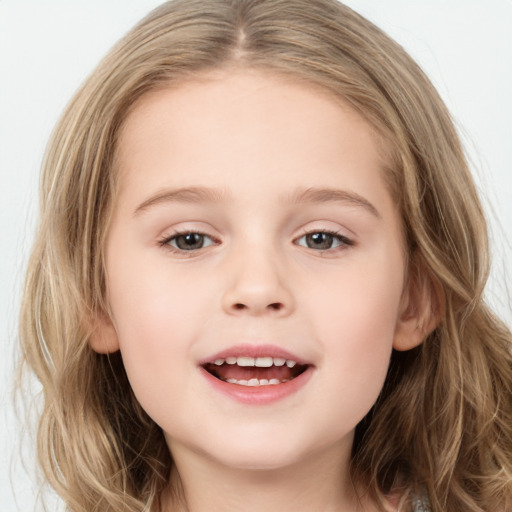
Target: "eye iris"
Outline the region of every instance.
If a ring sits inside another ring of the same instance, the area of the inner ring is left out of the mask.
[[[198,249],[202,247],[204,243],[204,236],[197,233],[189,233],[177,236],[175,241],[176,245],[179,249],[185,250],[189,250]]]
[[[309,248],[322,249],[328,249],[332,247],[333,241],[333,235],[326,233],[311,233],[306,236],[306,243]]]

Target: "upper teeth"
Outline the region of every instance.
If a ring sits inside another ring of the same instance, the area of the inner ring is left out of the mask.
[[[232,365],[236,364],[239,366],[247,367],[252,366],[261,367],[282,366],[285,364],[290,368],[294,367],[297,364],[296,361],[291,360],[287,360],[283,358],[263,357],[251,358],[253,357],[228,357],[225,359],[215,359],[214,364],[219,366],[225,363]]]

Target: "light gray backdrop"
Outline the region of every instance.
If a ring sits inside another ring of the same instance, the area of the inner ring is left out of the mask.
[[[11,386],[20,285],[36,217],[39,167],[45,144],[57,117],[76,88],[112,44],[141,17],[161,2],[156,0],[0,0],[0,336],[2,355],[0,366],[0,509],[7,512],[33,510],[36,487],[21,468],[18,444],[23,427],[14,420],[11,404]],[[511,239],[512,234],[512,0],[431,0],[427,2],[408,0],[346,0],[349,5],[375,22],[401,43],[420,63],[434,82],[453,114],[471,160],[477,182],[484,196],[493,236],[494,269],[488,291],[489,299],[512,326],[510,294],[506,289],[512,285]],[[24,444],[30,466],[34,458],[34,448]]]

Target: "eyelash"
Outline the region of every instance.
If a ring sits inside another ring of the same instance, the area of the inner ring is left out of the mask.
[[[194,250],[195,249],[189,249],[189,250],[177,248],[170,245],[171,242],[181,236],[192,235],[198,235],[210,239],[214,243],[219,243],[219,241],[213,237],[203,232],[195,230],[185,230],[181,231],[175,231],[172,235],[164,237],[163,239],[159,240],[158,245],[170,251],[187,257],[192,256],[196,251],[200,250],[205,247]]]
[[[340,245],[336,247],[316,251],[323,253],[328,252],[332,252],[342,250],[349,246],[354,246],[354,241],[336,231],[325,229],[313,229],[308,231],[303,232],[301,236],[295,239],[295,244],[299,240],[309,235],[320,234],[329,235],[336,239],[340,242]],[[306,247],[302,245],[296,244],[304,247]],[[316,250],[312,248],[308,249]]]
[[[298,245],[323,253],[326,252],[332,252],[342,250],[347,247],[354,245],[354,241],[332,230],[327,230],[316,229],[312,230],[306,231],[293,241]],[[196,249],[181,249],[173,246],[169,244],[174,240],[181,236],[192,235],[198,235],[209,239],[213,242],[207,246],[218,243],[220,241],[205,233],[200,231],[185,230],[183,231],[177,231],[170,235],[158,241],[158,245],[172,252],[185,256],[193,256],[194,253],[206,247],[203,247]],[[297,241],[309,235],[314,235],[319,234],[328,235],[339,241],[341,244],[337,247],[317,250],[297,243]]]

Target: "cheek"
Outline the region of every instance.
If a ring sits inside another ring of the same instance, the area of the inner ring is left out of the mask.
[[[380,257],[347,259],[346,264],[340,267],[340,271],[332,272],[328,280],[322,280],[316,287],[309,286],[309,292],[305,297],[309,303],[309,307],[321,322],[322,327],[330,338],[338,336],[344,340],[344,344],[355,345],[367,345],[378,344],[380,340],[392,338],[396,327],[403,286],[403,261],[399,251],[389,255],[384,252]]]
[[[132,254],[125,256],[113,251],[108,255],[112,263],[108,277],[110,303],[115,317],[121,340],[138,340],[139,344],[146,347],[159,341],[164,343],[171,334],[173,338],[182,339],[178,335],[182,330],[186,332],[194,324],[205,302],[198,298],[206,293],[205,280],[188,273],[178,266],[172,267],[167,260],[163,252],[151,251],[149,256],[137,257],[136,247],[132,252],[129,248],[125,251]]]
[[[197,286],[179,275],[170,275],[168,266],[155,264],[140,265],[136,258],[117,258],[117,266],[112,266],[109,275],[109,297],[124,364],[132,387],[137,397],[149,413],[163,397],[165,402],[174,391],[181,388],[192,363],[189,359],[189,350],[197,336],[197,327],[205,313],[204,309],[208,302],[198,300]]]
[[[310,297],[310,310],[314,311],[315,336],[323,346],[325,355],[324,365],[332,382],[336,382],[335,388],[340,396],[352,395],[354,399],[354,407],[360,409],[361,417],[370,409],[379,394],[387,374],[402,292],[403,276],[403,268],[400,257],[391,260],[375,261],[356,266],[348,265],[321,290],[317,289]]]

